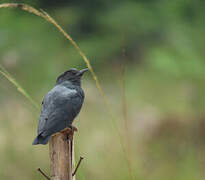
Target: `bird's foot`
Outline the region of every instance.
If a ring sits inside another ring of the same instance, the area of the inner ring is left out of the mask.
[[[66,128],[62,130],[61,129],[60,133],[67,134],[69,134],[71,130],[69,129],[71,128]]]
[[[71,125],[69,125],[68,128],[70,128],[73,133],[76,131],[77,133],[78,130],[75,126]]]
[[[65,139],[69,140],[73,140],[73,136],[75,131],[77,132],[78,130],[75,126],[71,125],[69,125],[69,126],[61,131],[60,132],[65,134],[67,138]]]
[[[79,131],[78,130],[75,126],[71,125],[70,125],[67,127],[71,130],[70,131],[68,135],[68,139],[71,140],[73,140],[74,131],[75,132]]]

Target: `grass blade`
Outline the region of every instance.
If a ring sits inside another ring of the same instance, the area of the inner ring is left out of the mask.
[[[19,84],[6,70],[1,64],[0,66],[0,72],[7,80],[11,82],[24,97],[26,97],[26,98],[38,111],[40,108],[39,106],[31,97]]]

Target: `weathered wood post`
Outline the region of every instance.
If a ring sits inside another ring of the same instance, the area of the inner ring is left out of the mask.
[[[71,130],[67,128],[67,129],[62,132],[57,133],[51,137],[51,139],[49,143],[50,159],[50,172],[51,180],[75,180],[75,176],[72,177],[72,173],[74,164],[74,145],[73,140],[69,139],[68,138],[68,134],[71,133]]]

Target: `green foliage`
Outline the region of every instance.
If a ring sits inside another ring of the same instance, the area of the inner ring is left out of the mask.
[[[126,92],[131,146],[132,170],[135,179],[157,180],[162,179],[204,179],[204,157],[204,123],[205,89],[204,80],[205,74],[204,32],[205,24],[204,20],[205,14],[203,1],[179,0],[168,1],[158,0],[141,1],[130,0],[110,1],[106,0],[86,1],[78,0],[62,1],[29,1],[29,4],[46,10],[59,22],[74,39],[89,58],[105,88],[105,92],[108,96],[114,111],[119,115],[118,123],[123,133],[124,126],[121,107],[121,91],[119,87],[120,72],[123,46],[126,50]],[[44,94],[54,85],[56,77],[63,71],[71,67],[81,68],[86,66],[77,52],[55,28],[39,17],[17,10],[0,9],[0,62],[31,95],[40,102]],[[0,76],[0,102],[1,106],[0,113],[0,178],[5,179],[38,179],[42,178],[36,170],[37,166],[49,173],[48,149],[43,147],[32,147],[31,143],[35,134],[38,115],[28,108],[22,97],[17,95],[14,88]],[[84,107],[79,117],[76,121],[79,131],[76,135],[76,160],[81,155],[86,156],[77,175],[79,179],[129,179],[125,160],[110,121],[107,115],[101,99],[88,75],[83,82],[83,86],[86,91],[86,98]],[[0,2],[14,2],[4,0]]]

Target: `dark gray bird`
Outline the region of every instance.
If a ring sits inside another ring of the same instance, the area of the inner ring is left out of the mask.
[[[83,103],[84,99],[84,93],[81,87],[81,76],[89,69],[83,69],[79,71],[73,68],[67,71],[60,75],[57,79],[56,84],[53,89],[48,92],[44,98],[42,104],[42,109],[40,115],[38,127],[38,134],[36,138],[33,142],[33,145],[42,144],[47,144],[52,134],[56,133],[68,127],[72,128],[72,123],[74,119],[79,113]]]

